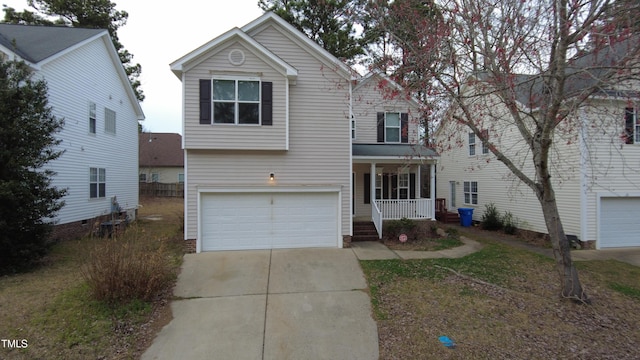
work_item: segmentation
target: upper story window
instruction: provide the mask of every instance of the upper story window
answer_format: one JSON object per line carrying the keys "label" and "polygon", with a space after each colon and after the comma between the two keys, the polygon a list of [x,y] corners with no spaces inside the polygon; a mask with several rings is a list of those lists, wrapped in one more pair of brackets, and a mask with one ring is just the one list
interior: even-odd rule
{"label": "upper story window", "polygon": [[352,113],[351,118],[351,139],[354,140],[356,139],[356,121],[354,116]]}
{"label": "upper story window", "polygon": [[260,124],[260,82],[255,80],[235,80],[213,79],[213,122],[217,124]]}
{"label": "upper story window", "polygon": [[[484,154],[488,154],[489,152],[488,144],[484,142],[479,142],[476,137],[475,133],[471,132],[469,134],[469,143],[468,148],[469,156],[471,156],[476,155],[477,147],[478,143],[480,143],[481,149],[481,153]],[[482,130],[483,135],[487,140],[488,136],[488,131],[486,130]]]}
{"label": "upper story window", "polygon": [[401,134],[400,113],[385,113],[385,142],[392,143],[399,143],[401,138],[400,139]]}
{"label": "upper story window", "polygon": [[106,108],[105,109],[105,132],[108,133],[115,134],[116,132],[116,112],[110,109]]}
{"label": "upper story window", "polygon": [[273,82],[261,82],[259,78],[243,78],[217,77],[213,79],[199,79],[200,115],[200,124],[225,124],[248,125],[272,125],[272,113],[273,101],[272,92]]}
{"label": "upper story window", "polygon": [[640,120],[638,116],[638,108],[625,108],[625,129],[624,138],[626,144],[640,144]]}
{"label": "upper story window", "polygon": [[379,112],[377,115],[377,142],[392,143],[408,143],[408,113],[394,112]]}
{"label": "upper story window", "polygon": [[96,133],[96,104],[90,101],[89,106],[89,133],[94,134]]}

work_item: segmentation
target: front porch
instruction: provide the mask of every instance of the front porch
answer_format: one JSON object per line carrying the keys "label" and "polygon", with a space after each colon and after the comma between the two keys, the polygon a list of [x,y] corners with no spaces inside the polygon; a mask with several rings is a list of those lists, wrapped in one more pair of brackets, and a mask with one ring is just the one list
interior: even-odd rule
{"label": "front porch", "polygon": [[387,220],[398,220],[404,218],[419,220],[424,219],[435,220],[435,167],[437,155],[430,149],[417,145],[369,145],[353,144],[353,219],[373,222],[378,234],[378,238],[382,238],[382,221]]}

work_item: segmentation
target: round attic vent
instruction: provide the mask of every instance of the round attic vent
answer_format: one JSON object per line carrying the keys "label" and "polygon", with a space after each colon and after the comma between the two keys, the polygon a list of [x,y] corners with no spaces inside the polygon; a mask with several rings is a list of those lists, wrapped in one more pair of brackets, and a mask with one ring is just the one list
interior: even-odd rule
{"label": "round attic vent", "polygon": [[238,49],[234,49],[229,52],[229,60],[232,65],[239,66],[243,64],[245,60],[245,55],[243,51]]}

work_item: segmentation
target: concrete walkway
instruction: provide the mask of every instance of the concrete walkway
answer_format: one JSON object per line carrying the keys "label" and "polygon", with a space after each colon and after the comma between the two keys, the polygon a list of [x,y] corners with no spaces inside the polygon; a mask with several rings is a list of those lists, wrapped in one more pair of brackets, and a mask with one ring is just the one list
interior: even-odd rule
{"label": "concrete walkway", "polygon": [[445,258],[458,258],[466,256],[475,252],[482,248],[482,244],[461,235],[460,239],[464,245],[449,249],[436,251],[391,250],[383,244],[379,242],[352,242],[351,247],[359,260],[374,260],[397,259],[422,259]]}
{"label": "concrete walkway", "polygon": [[[481,249],[483,245],[464,236],[459,236],[464,245],[454,248],[438,251],[407,251],[391,250],[383,244],[379,242],[355,242],[350,245],[359,260],[411,259],[454,258],[464,257]],[[571,253],[573,261],[608,260],[616,260],[640,267],[640,247],[632,248],[609,249],[595,250],[573,250]],[[525,249],[553,258],[553,254],[551,249],[537,246],[514,240],[510,241],[506,241],[498,240],[503,243]]]}
{"label": "concrete walkway", "polygon": [[178,299],[172,302],[173,320],[163,328],[149,349],[143,354],[142,359],[362,359],[378,359],[378,341],[377,326],[371,315],[370,299],[366,291],[366,281],[353,251],[349,249],[296,249],[290,250],[235,251],[186,254],[174,293]]}

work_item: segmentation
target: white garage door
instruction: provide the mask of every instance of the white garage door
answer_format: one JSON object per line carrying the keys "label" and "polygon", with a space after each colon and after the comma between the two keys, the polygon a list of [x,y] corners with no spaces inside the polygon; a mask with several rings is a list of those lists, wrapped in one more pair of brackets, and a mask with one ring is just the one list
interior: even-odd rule
{"label": "white garage door", "polygon": [[630,197],[608,198],[601,198],[600,215],[600,248],[613,247],[623,247],[640,246],[640,226],[638,226],[640,219],[640,197]]}
{"label": "white garage door", "polygon": [[319,247],[338,247],[338,193],[334,192],[309,193],[305,192],[272,192],[270,193],[207,193],[201,195],[201,225],[202,251],[252,249]]}

